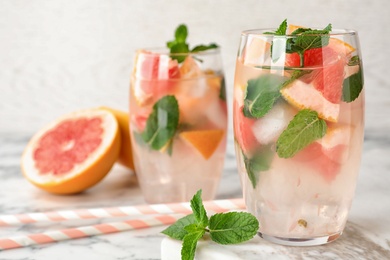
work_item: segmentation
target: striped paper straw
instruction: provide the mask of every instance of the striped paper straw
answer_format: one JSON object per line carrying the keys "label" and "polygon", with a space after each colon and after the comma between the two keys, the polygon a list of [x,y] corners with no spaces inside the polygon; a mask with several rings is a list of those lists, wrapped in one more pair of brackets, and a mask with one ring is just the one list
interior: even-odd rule
{"label": "striped paper straw", "polygon": [[[190,203],[184,203],[158,204],[119,207],[103,208],[81,209],[57,211],[45,212],[27,213],[23,214],[3,215],[0,216],[0,226],[4,226],[24,224],[43,222],[57,222],[69,220],[88,219],[107,218],[142,215],[163,214],[188,214],[192,213]],[[245,209],[245,205],[242,199],[230,199],[224,200],[205,201],[204,203],[206,210],[214,213],[225,212],[231,210],[238,210]]]}
{"label": "striped paper straw", "polygon": [[81,227],[46,232],[42,233],[17,236],[6,238],[0,238],[0,251],[3,250],[26,247],[33,245],[45,244],[67,240],[88,237],[98,235],[107,234],[131,230],[153,227],[155,226],[168,225],[173,223],[185,215],[179,214],[173,215],[163,215],[145,218],[141,220],[140,219],[130,220],[119,222],[107,223]]}

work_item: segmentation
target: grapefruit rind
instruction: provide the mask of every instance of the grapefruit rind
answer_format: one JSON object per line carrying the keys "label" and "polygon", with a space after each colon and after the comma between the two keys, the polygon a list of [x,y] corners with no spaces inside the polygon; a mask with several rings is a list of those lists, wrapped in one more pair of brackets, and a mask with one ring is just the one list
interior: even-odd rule
{"label": "grapefruit rind", "polygon": [[115,117],[118,123],[119,128],[121,137],[121,144],[120,151],[118,159],[118,163],[132,170],[136,169],[134,167],[132,151],[132,146],[130,137],[129,120],[129,114],[123,111],[107,107],[100,107],[100,109],[103,109],[108,111],[112,113]]}
{"label": "grapefruit rind", "polygon": [[226,131],[218,129],[213,130],[203,130],[185,131],[180,133],[179,135],[185,142],[189,144],[194,148],[202,155],[205,160],[209,159],[214,153],[218,147]]}
{"label": "grapefruit rind", "polygon": [[324,98],[320,91],[317,90],[310,84],[305,83],[299,80],[295,80],[287,86],[280,91],[284,99],[289,103],[295,107],[299,109],[310,109],[318,112],[319,117],[332,122],[337,122],[339,114],[340,108],[340,104],[335,104],[331,102]]}
{"label": "grapefruit rind", "polygon": [[[21,166],[23,174],[29,181],[38,187],[49,192],[57,194],[71,194],[78,193],[87,189],[96,184],[106,176],[117,159],[120,151],[120,134],[117,120],[112,113],[101,109],[88,109],[71,113],[63,116],[52,122],[40,130],[32,137],[24,151],[22,157]],[[90,118],[93,117],[98,117],[102,119],[102,127],[104,131],[101,144],[88,156],[86,160],[79,164],[75,164],[71,172],[58,175],[52,173],[40,174],[35,165],[34,156],[34,152],[41,138],[49,131],[53,129],[61,122],[65,120],[73,120],[83,118]]]}

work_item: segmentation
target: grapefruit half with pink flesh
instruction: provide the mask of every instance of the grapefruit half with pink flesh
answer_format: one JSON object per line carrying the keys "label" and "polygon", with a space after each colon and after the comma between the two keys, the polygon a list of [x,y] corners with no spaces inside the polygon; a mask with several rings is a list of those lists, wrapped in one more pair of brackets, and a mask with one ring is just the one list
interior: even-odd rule
{"label": "grapefruit half with pink flesh", "polygon": [[120,134],[117,120],[111,112],[101,109],[90,109],[74,112],[61,117],[49,124],[32,137],[24,151],[21,164],[23,174],[30,182],[46,191],[58,194],[71,194],[78,193],[87,189],[96,184],[105,177],[117,159],[120,151]]}

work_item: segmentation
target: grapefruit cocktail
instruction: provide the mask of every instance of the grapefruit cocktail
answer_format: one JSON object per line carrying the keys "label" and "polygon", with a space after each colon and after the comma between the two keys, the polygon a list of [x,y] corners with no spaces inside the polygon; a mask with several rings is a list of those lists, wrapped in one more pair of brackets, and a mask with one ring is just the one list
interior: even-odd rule
{"label": "grapefruit cocktail", "polygon": [[[224,80],[219,50],[216,45],[198,47],[184,53],[177,53],[172,51],[182,38],[178,37],[178,43],[173,43],[171,51],[161,49],[157,50],[141,50],[136,53],[134,69],[131,80],[130,101],[130,125],[133,148],[133,155],[136,173],[146,201],[150,203],[160,203],[188,201],[197,190],[202,189],[205,199],[213,199],[222,173],[226,143],[227,112]],[[180,36],[180,30],[184,30],[182,26],[177,29],[176,34]]]}
{"label": "grapefruit cocktail", "polygon": [[287,25],[285,20],[277,30],[255,30],[243,32],[236,65],[233,108],[236,156],[244,195],[248,211],[256,215],[260,222],[259,235],[266,239],[277,243],[289,245],[312,245],[330,242],[339,237],[343,231],[354,194],[361,157],[364,126],[364,98],[362,64],[356,32],[347,30],[332,30],[330,25],[322,29],[313,29]]}

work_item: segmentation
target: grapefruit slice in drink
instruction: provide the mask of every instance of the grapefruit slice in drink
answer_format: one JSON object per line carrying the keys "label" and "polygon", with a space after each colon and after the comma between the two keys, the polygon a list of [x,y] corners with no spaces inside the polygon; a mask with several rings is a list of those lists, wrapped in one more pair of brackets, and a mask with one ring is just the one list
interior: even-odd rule
{"label": "grapefruit slice in drink", "polygon": [[329,182],[334,180],[339,172],[342,165],[349,158],[348,148],[350,141],[352,128],[348,126],[338,126],[340,127],[329,126],[326,135],[321,139],[311,144],[292,158],[299,161],[300,161],[312,167],[314,171],[318,171],[325,180]]}
{"label": "grapefruit slice in drink", "polygon": [[132,79],[132,90],[135,98],[139,106],[143,106],[149,104],[154,98],[158,99],[163,96],[173,91],[174,91],[175,83],[176,82],[171,80],[180,78],[180,73],[178,63],[176,60],[172,60],[169,56],[159,54],[146,51],[139,51],[136,55],[134,72],[132,74],[136,77]]}
{"label": "grapefruit slice in drink", "polygon": [[243,113],[243,105],[239,107],[238,101],[234,100],[233,108],[234,118],[234,127],[235,139],[239,145],[245,155],[248,156],[252,153],[257,146],[258,142],[253,132],[253,126],[256,120],[251,118],[246,117]]}
{"label": "grapefruit slice in drink", "polygon": [[71,113],[55,120],[39,131],[32,137],[24,151],[21,163],[23,174],[30,182],[46,191],[58,194],[69,194],[78,193],[87,189],[96,184],[105,177],[117,159],[120,151],[120,133],[117,121],[115,117],[111,112],[101,109],[88,109]]}
{"label": "grapefruit slice in drink", "polygon": [[216,129],[211,130],[203,130],[183,131],[178,135],[186,142],[193,147],[202,155],[205,160],[209,159],[214,153],[221,141],[225,133],[225,130]]}

